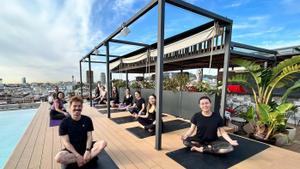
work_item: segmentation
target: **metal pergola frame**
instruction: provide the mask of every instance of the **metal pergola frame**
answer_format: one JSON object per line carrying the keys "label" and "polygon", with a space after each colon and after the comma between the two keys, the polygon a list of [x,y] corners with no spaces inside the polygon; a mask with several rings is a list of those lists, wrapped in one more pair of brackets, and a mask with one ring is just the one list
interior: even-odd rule
{"label": "metal pergola frame", "polygon": [[[157,49],[156,76],[156,87],[155,92],[157,97],[156,116],[156,122],[155,145],[155,149],[160,150],[161,148],[161,140],[162,128],[161,124],[162,104],[163,66],[164,47],[165,13],[165,2],[175,6],[211,19],[221,24],[226,28],[225,31],[224,63],[223,66],[224,69],[223,74],[223,83],[221,99],[221,112],[223,112],[224,114],[226,95],[226,88],[230,54],[231,43],[232,25],[232,20],[222,16],[199,7],[181,0],[153,0],[139,11],[132,17],[114,32],[103,41],[100,43],[80,60],[80,70],[81,92],[82,94],[82,75],[81,62],[84,62],[86,58],[88,58],[89,66],[89,70],[91,70],[91,55],[102,46],[106,46],[106,66],[107,74],[106,72],[107,84],[107,99],[108,105],[110,101],[109,96],[111,95],[110,80],[111,79],[110,74],[109,64],[110,62],[109,58],[110,58],[109,42],[126,44],[131,45],[144,46],[148,46],[150,45],[128,41],[112,39],[124,28],[129,26],[155,6],[158,5],[158,26],[157,45]],[[110,119],[110,106],[107,106],[107,115]],[[91,85],[91,80],[90,83],[90,98],[92,98]]]}

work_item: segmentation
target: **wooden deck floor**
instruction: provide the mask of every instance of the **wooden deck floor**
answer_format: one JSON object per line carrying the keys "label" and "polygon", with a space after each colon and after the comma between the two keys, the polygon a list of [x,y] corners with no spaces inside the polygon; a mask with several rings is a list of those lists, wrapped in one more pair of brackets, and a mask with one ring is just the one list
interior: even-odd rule
{"label": "wooden deck floor", "polygon": [[[138,139],[125,129],[129,127],[138,126],[137,122],[127,123],[119,125],[113,122],[104,115],[98,112],[96,109],[85,106],[83,112],[92,118],[95,130],[93,136],[95,140],[104,139],[109,143],[106,149],[107,152],[120,169],[135,168],[141,169],[148,168],[171,168],[173,169],[184,168],[165,155],[166,152],[173,151],[182,147],[180,136],[185,130],[180,130],[173,132],[163,134],[162,139],[163,145],[162,143],[163,150],[157,152],[154,148],[154,137],[150,137],[143,139]],[[17,168],[22,169],[58,169],[61,167],[53,159],[55,155],[62,147],[61,141],[58,136],[58,127],[49,127],[49,107],[47,103],[42,103],[28,128],[5,166],[6,169],[13,169]],[[264,169],[268,168],[277,169],[282,168],[294,169],[299,168],[300,154],[277,147],[271,146],[271,147],[232,167],[237,169],[260,168]],[[127,112],[122,112],[120,113],[113,113],[112,117],[128,116]],[[165,121],[172,120],[176,117],[168,116],[163,118]]]}

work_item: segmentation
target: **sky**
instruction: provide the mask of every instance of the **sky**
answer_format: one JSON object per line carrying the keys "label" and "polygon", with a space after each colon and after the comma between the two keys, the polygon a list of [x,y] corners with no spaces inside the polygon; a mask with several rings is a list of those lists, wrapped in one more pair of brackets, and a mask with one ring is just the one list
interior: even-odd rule
{"label": "sky", "polygon": [[[0,11],[0,76],[4,83],[20,83],[23,76],[29,82],[47,82],[70,81],[73,74],[78,82],[79,78],[79,60],[138,11],[151,1],[149,0],[31,0],[1,0]],[[270,49],[296,45],[300,45],[300,5],[300,0],[185,0],[188,2],[229,18],[233,20],[233,31],[232,40],[238,42]],[[165,31],[166,38],[210,21],[211,20],[167,4],[166,8]],[[155,7],[129,27],[131,31],[127,37],[118,36],[117,38],[151,44],[155,42],[157,35],[157,8]],[[112,54],[128,53],[137,47],[125,45],[116,45],[112,44],[110,49]],[[105,64],[92,64],[95,82],[100,79],[100,72],[105,71]],[[87,64],[83,64],[83,72],[88,69]],[[100,52],[104,52],[104,48],[100,48]],[[102,60],[97,57],[92,60]]]}

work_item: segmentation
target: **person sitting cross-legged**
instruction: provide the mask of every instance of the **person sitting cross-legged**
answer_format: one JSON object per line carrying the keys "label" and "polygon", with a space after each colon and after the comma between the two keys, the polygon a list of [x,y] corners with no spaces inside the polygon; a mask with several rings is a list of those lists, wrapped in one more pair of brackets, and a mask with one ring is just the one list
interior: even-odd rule
{"label": "person sitting cross-legged", "polygon": [[133,105],[128,107],[127,106],[127,110],[131,113],[133,117],[136,117],[136,115],[144,115],[146,111],[145,104],[145,100],[142,98],[141,93],[140,91],[136,91],[135,94],[135,101]]}
{"label": "person sitting cross-legged", "polygon": [[64,119],[64,118],[69,116],[69,114],[64,107],[64,93],[62,92],[58,92],[56,97],[54,100],[53,104],[51,105],[50,112],[50,117],[53,121],[54,120]]}
{"label": "person sitting cross-legged", "polygon": [[119,93],[117,87],[114,86],[112,89],[112,92],[110,100],[112,100],[110,102],[110,106],[113,107],[119,107]]}
{"label": "person sitting cross-legged", "polygon": [[101,99],[100,90],[101,87],[99,83],[98,83],[95,89],[95,96],[93,98],[92,103],[93,101],[93,106],[94,106],[99,103],[100,99]]}
{"label": "person sitting cross-legged", "polygon": [[55,160],[59,163],[66,165],[73,163],[77,163],[78,167],[80,167],[86,164],[94,158],[105,148],[107,144],[105,140],[97,141],[93,142],[92,131],[94,130],[92,120],[87,116],[81,115],[83,103],[83,100],[77,96],[73,96],[70,101],[70,108],[71,116],[64,119],[61,123],[59,127],[59,134],[62,140],[62,142],[65,148],[61,151],[55,156]]}
{"label": "person sitting cross-legged", "polygon": [[[232,140],[225,130],[223,128],[223,120],[219,113],[215,113],[211,111],[211,101],[209,97],[204,96],[199,99],[200,112],[194,114],[191,120],[191,126],[189,129],[182,137],[183,142],[185,146],[191,149],[191,151],[203,152],[207,152],[216,154],[220,154],[227,153],[233,151],[233,146],[237,146],[238,144],[237,140]],[[222,136],[226,141],[221,140],[218,138],[218,134]],[[192,136],[195,130],[196,128],[196,135]]]}
{"label": "person sitting cross-legged", "polygon": [[101,86],[100,89],[100,95],[99,104],[107,104],[107,91],[106,91],[104,86]]}
{"label": "person sitting cross-legged", "polygon": [[131,106],[132,106],[133,101],[133,97],[130,93],[130,88],[126,88],[124,97],[123,102],[119,104],[119,108],[117,109],[121,110],[125,110]]}
{"label": "person sitting cross-legged", "polygon": [[148,104],[146,110],[146,114],[144,115],[139,114],[135,114],[135,116],[138,120],[139,123],[144,126],[144,129],[150,132],[153,132],[155,128],[155,119],[156,111],[155,113],[156,103],[156,96],[153,94],[149,96]]}

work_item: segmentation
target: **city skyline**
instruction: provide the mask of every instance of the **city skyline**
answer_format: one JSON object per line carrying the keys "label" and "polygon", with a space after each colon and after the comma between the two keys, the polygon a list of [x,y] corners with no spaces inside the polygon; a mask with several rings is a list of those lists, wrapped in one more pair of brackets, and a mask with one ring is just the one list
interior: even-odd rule
{"label": "city skyline", "polygon": [[[20,83],[21,77],[26,77],[26,82],[47,82],[70,81],[73,74],[78,82],[79,80],[79,59],[135,13],[147,4],[151,0],[115,0],[111,1],[107,0],[100,1],[90,0],[45,1],[31,0],[30,3],[19,0],[3,1],[0,10],[0,78],[2,78],[4,83]],[[300,45],[300,30],[296,28],[300,25],[299,21],[300,10],[296,4],[297,0],[268,1],[240,0],[227,1],[217,0],[208,1],[200,0],[186,0],[189,2],[227,17],[233,20],[233,41],[249,44],[270,49],[287,46]],[[166,5],[166,38],[204,23],[209,20],[179,9],[170,5]],[[154,43],[156,39],[157,25],[157,8],[155,8],[130,27],[131,33],[126,37],[117,37],[120,39],[130,40],[147,43]],[[120,54],[125,51],[128,52],[137,48],[130,46],[111,45],[111,54]],[[92,69],[98,80],[100,72],[105,72],[105,66],[102,64],[92,64]],[[87,64],[83,64],[83,73],[88,69]],[[85,74],[83,74],[83,79],[86,79]],[[104,53],[103,48],[99,51]],[[277,12],[279,8],[283,10]]]}

